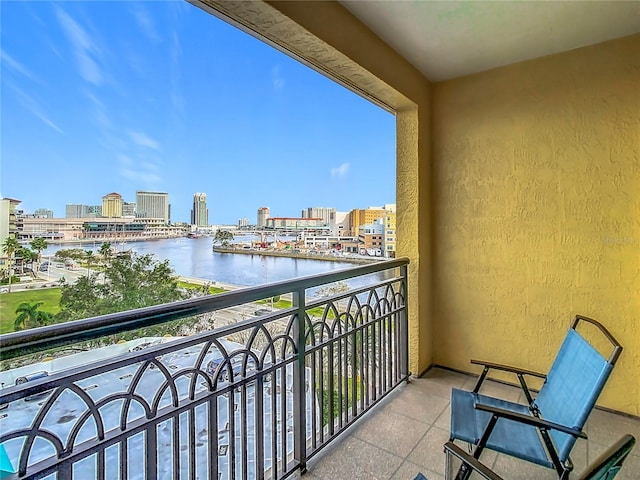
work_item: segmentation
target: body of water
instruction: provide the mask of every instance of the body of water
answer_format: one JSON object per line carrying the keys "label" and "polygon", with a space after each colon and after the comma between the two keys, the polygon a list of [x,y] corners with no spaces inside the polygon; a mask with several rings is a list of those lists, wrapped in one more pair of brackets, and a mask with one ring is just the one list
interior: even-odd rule
{"label": "body of water", "polygon": [[[118,249],[130,249],[139,254],[153,254],[157,260],[168,259],[175,273],[182,276],[200,278],[218,282],[244,286],[255,286],[310,275],[323,273],[355,267],[352,263],[269,256],[219,253],[212,251],[212,237],[166,239],[126,243],[124,246],[118,244]],[[42,254],[46,257],[61,249],[79,248],[97,251],[102,243],[91,243],[79,245],[52,245]],[[353,286],[358,286],[361,281],[348,282]]]}

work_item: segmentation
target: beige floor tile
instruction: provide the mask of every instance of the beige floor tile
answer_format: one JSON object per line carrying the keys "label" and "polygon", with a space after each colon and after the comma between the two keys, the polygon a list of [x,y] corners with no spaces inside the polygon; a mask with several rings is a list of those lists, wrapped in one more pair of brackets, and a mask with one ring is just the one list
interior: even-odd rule
{"label": "beige floor tile", "polygon": [[434,423],[433,425],[443,430],[450,431],[451,417],[451,413],[450,404],[447,404],[447,406]]}
{"label": "beige floor tile", "polygon": [[401,464],[400,468],[396,471],[391,480],[413,480],[418,473],[422,473],[429,480],[444,480],[444,476],[434,472],[425,469],[417,465],[407,461],[406,461]]}
{"label": "beige floor tile", "polygon": [[403,388],[389,405],[388,409],[414,419],[420,422],[430,425],[443,413],[451,399],[446,398],[430,393],[429,386],[423,383],[419,385],[412,383]]}
{"label": "beige floor tile", "polygon": [[[640,419],[633,418],[604,411],[595,408],[591,413],[587,422],[586,430],[589,440],[599,444],[608,446],[613,444],[625,434],[628,433],[634,436],[639,443],[640,441]],[[640,452],[634,450],[633,455],[640,455]]]}
{"label": "beige floor tile", "polygon": [[435,427],[431,427],[416,446],[407,458],[411,462],[416,464],[426,469],[444,476],[445,472],[445,456],[443,446],[449,439],[449,432]]}
{"label": "beige floor tile", "polygon": [[401,458],[361,440],[353,436],[349,436],[319,458],[309,463],[309,472],[313,475],[326,480],[389,480],[402,462]]}
{"label": "beige floor tile", "polygon": [[413,449],[417,443],[423,436],[430,426],[421,422],[395,412],[386,407],[361,425],[353,434],[356,437],[400,457],[405,458]]}
{"label": "beige floor tile", "polygon": [[461,388],[470,377],[467,375],[442,369],[435,368],[430,370],[421,378],[412,380],[412,381],[419,385],[426,387],[428,392],[434,395],[440,396],[447,399],[450,399],[452,388]]}
{"label": "beige floor tile", "polygon": [[557,480],[558,477],[555,470],[541,466],[512,457],[500,454],[498,454],[491,468],[499,475],[506,479],[513,480]]}

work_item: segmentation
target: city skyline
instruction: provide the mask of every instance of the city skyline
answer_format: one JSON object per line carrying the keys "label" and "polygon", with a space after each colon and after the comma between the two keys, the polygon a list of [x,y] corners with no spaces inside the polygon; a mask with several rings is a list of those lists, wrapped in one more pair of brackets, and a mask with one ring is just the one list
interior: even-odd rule
{"label": "city skyline", "polygon": [[280,216],[296,216],[304,205],[330,205],[340,211],[395,202],[395,117],[298,62],[195,7],[178,2],[65,2],[2,2],[0,50],[2,64],[0,146],[1,164],[0,197],[17,198],[27,213],[40,209],[53,210],[56,217],[63,217],[67,204],[98,205],[102,195],[116,191],[131,203],[137,190],[160,191],[169,193],[172,221],[189,223],[194,191],[207,193],[210,224],[235,224],[241,218],[255,219],[256,209],[266,204]]}

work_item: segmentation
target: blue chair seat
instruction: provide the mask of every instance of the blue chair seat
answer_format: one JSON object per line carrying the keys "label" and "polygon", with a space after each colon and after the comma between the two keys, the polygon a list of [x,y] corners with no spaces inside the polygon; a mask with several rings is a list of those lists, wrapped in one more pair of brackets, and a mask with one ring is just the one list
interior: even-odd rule
{"label": "blue chair seat", "polygon": [[[531,415],[527,406],[463,390],[452,389],[451,410],[457,414],[451,418],[451,437],[473,444],[477,445],[492,416],[489,412],[478,410],[473,407],[477,402],[487,405],[526,415]],[[554,466],[549,459],[540,438],[536,427],[506,419],[500,418],[487,442],[485,447],[503,453],[512,455],[549,468]]]}

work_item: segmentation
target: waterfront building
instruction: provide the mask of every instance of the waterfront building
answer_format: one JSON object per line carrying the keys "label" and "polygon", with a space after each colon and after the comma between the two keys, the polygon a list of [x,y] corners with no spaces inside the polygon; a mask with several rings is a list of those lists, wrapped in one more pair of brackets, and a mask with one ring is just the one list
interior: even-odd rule
{"label": "waterfront building", "polygon": [[123,203],[122,196],[116,192],[112,192],[102,197],[102,213],[104,217],[113,218],[117,218],[122,217]]}
{"label": "waterfront building", "polygon": [[102,242],[140,240],[168,238],[183,236],[188,232],[185,226],[168,226],[162,218],[137,218],[131,217],[109,218],[88,218],[23,218],[23,225],[19,235],[19,239],[28,241],[34,238],[42,237],[54,243],[98,241]]}
{"label": "waterfront building", "polygon": [[335,212],[331,223],[332,227],[332,235],[337,236],[344,236],[350,233],[350,225],[349,221],[350,219],[349,212]]}
{"label": "waterfront building", "polygon": [[241,228],[246,228],[250,225],[249,224],[248,218],[240,218],[238,221],[238,227]]}
{"label": "waterfront building", "polygon": [[123,211],[122,213],[123,217],[135,217],[136,215],[136,203],[130,202],[124,202],[123,205]]}
{"label": "waterfront building", "polygon": [[208,218],[208,211],[205,193],[196,193],[193,197],[193,207],[191,211],[191,224],[197,227],[207,227],[209,223]]}
{"label": "waterfront building", "polygon": [[[16,207],[22,202],[19,200],[8,198],[4,198],[0,200],[0,245],[8,238],[18,239],[19,224],[22,220],[18,218]],[[9,264],[7,256],[0,250],[0,271],[5,271],[8,267]],[[4,276],[1,273],[0,276]]]}
{"label": "waterfront building", "polygon": [[352,252],[358,252],[357,248],[349,248],[358,246],[358,237],[329,235],[305,235],[303,239],[304,245],[305,248],[313,250],[336,250]]}
{"label": "waterfront building", "polygon": [[80,204],[66,204],[65,209],[65,218],[84,218],[89,216],[89,206]]}
{"label": "waterfront building", "polygon": [[270,211],[268,207],[262,207],[258,209],[257,214],[257,225],[259,228],[263,228],[267,226],[267,220],[269,219],[270,215]]}
{"label": "waterfront building", "polygon": [[169,204],[168,193],[164,192],[136,191],[136,214],[138,218],[162,218],[166,224],[170,222],[170,206]]}
{"label": "waterfront building", "polygon": [[328,230],[322,218],[306,218],[284,217],[273,217],[268,219],[267,220],[266,229],[281,230],[299,232],[326,233]]}
{"label": "waterfront building", "polygon": [[335,219],[336,209],[327,207],[310,207],[302,210],[302,218],[322,218],[324,221],[326,226],[333,232],[334,227],[335,223]]}
{"label": "waterfront building", "polygon": [[41,208],[40,209],[36,209],[34,213],[34,216],[40,218],[53,218],[54,216],[53,212],[51,209]]}
{"label": "waterfront building", "polygon": [[351,236],[358,236],[360,226],[373,223],[377,219],[384,217],[388,212],[395,212],[395,204],[389,204],[382,207],[369,207],[366,209],[353,209],[349,214],[349,221]]}
{"label": "waterfront building", "polygon": [[0,243],[4,242],[6,238],[12,238],[17,239],[20,224],[23,220],[18,218],[18,213],[16,208],[21,202],[20,200],[9,198],[3,198],[0,202]]}
{"label": "waterfront building", "polygon": [[358,239],[360,244],[361,251],[360,253],[366,253],[362,251],[363,249],[367,254],[373,256],[382,256],[383,249],[384,229],[383,222],[377,221],[369,224],[361,225],[359,229]]}
{"label": "waterfront building", "polygon": [[378,221],[382,223],[384,227],[384,236],[383,240],[384,256],[392,258],[395,258],[396,254],[396,212],[388,212],[385,216],[378,220]]}

